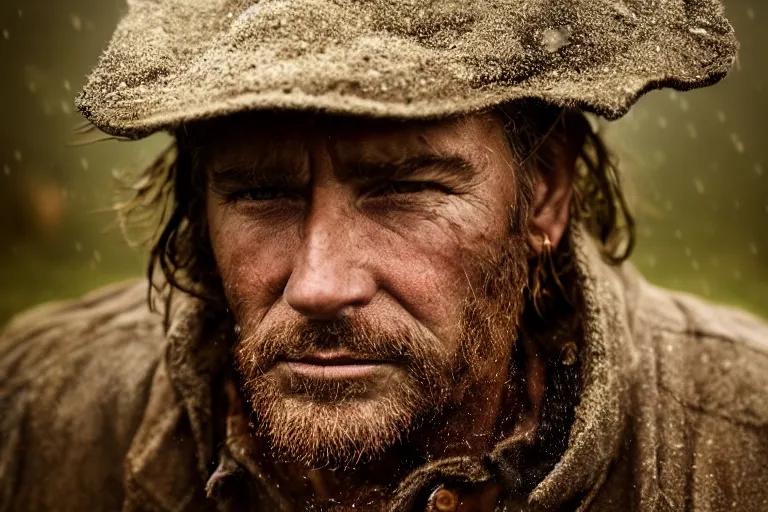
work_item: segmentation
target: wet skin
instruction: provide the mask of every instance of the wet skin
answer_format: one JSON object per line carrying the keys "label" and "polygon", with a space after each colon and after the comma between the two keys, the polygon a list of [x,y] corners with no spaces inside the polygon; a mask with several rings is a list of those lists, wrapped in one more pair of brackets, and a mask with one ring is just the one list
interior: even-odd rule
{"label": "wet skin", "polygon": [[[260,121],[224,120],[207,134],[203,162],[208,172],[207,211],[212,246],[228,301],[238,323],[254,332],[298,319],[331,320],[361,314],[374,326],[405,325],[414,330],[426,330],[448,355],[458,348],[460,307],[476,279],[469,263],[494,256],[509,232],[508,220],[518,192],[515,165],[501,122],[490,113],[453,120],[399,123],[366,120],[270,116]],[[430,452],[437,456],[459,453],[451,443],[461,438],[460,453],[488,449],[504,397],[507,365],[514,341],[510,340],[493,361],[481,396],[460,408],[460,414],[472,420],[452,422],[467,427],[431,441]],[[371,361],[341,350],[329,350],[279,362],[269,370],[287,380],[296,375],[325,381],[363,379],[383,385],[403,371],[395,361]],[[572,161],[564,156],[562,164],[537,182],[529,218],[531,255],[541,250],[544,234],[556,245],[566,226],[573,168]],[[534,429],[544,375],[540,364],[531,364],[532,378],[526,391],[534,406],[522,424]]]}

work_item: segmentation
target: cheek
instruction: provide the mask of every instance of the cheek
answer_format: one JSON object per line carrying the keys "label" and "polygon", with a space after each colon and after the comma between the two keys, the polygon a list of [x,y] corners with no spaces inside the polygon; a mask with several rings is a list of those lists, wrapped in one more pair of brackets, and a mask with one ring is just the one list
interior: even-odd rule
{"label": "cheek", "polygon": [[215,204],[208,207],[208,214],[212,247],[227,299],[238,322],[249,321],[261,319],[281,295],[291,271],[292,256],[298,247],[296,229],[286,228],[279,231],[258,226],[228,206]]}
{"label": "cheek", "polygon": [[411,227],[405,226],[375,244],[377,257],[380,263],[379,285],[415,318],[429,329],[440,339],[453,346],[458,340],[462,308],[477,279],[475,272],[478,261],[488,257],[506,231],[503,225],[489,226],[484,231],[470,223],[455,224],[442,218]]}

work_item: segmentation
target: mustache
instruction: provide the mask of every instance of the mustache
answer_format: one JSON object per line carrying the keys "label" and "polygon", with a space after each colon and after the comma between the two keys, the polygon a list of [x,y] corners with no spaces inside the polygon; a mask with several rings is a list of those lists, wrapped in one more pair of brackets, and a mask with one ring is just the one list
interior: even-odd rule
{"label": "mustache", "polygon": [[243,335],[236,345],[235,351],[240,361],[247,362],[250,367],[249,373],[266,373],[280,360],[299,360],[319,351],[338,350],[348,352],[354,357],[364,360],[387,361],[407,366],[413,364],[423,365],[425,361],[440,360],[446,358],[441,343],[425,330],[392,323],[386,328],[377,327],[361,318],[343,318],[326,321],[303,319],[283,324],[261,332],[255,332]]}

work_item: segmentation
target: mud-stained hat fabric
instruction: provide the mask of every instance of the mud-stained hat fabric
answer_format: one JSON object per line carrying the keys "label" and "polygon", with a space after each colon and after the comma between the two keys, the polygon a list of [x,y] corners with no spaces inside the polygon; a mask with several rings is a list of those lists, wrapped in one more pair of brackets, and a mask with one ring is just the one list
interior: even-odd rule
{"label": "mud-stained hat fabric", "polygon": [[435,118],[480,110],[517,99],[534,98],[565,107],[579,108],[612,119],[620,118],[643,93],[663,86],[684,90],[712,84],[724,77],[735,59],[737,44],[720,2],[713,0],[400,0],[129,0],[126,14],[76,102],[81,112],[98,128],[113,135],[139,138],[160,130],[174,130],[184,123],[250,110],[285,109],[392,118]]}

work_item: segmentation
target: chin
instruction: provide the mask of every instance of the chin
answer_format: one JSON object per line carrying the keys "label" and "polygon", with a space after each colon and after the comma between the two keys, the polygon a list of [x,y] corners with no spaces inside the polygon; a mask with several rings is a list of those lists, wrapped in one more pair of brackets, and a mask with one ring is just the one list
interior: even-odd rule
{"label": "chin", "polygon": [[422,396],[408,380],[398,375],[393,375],[384,380],[339,381],[333,382],[296,378],[287,379],[283,376],[270,372],[247,385],[258,431],[270,444],[274,458],[283,462],[295,462],[309,468],[334,468],[349,469],[379,459],[386,451],[402,441],[415,426],[418,418],[429,402],[434,409],[434,401]]}

